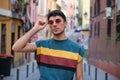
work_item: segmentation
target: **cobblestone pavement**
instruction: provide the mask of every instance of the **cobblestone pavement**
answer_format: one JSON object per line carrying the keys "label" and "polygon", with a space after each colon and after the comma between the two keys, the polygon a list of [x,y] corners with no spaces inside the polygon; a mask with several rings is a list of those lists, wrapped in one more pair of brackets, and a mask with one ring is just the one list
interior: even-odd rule
{"label": "cobblestone pavement", "polygon": [[[22,66],[15,68],[12,69],[11,72],[10,76],[3,77],[5,78],[2,80],[39,80],[40,75],[39,74],[38,68],[35,60],[31,62]],[[83,73],[83,77],[84,79],[82,80],[90,80],[89,76],[85,73]],[[74,79],[72,80],[75,80],[75,76]],[[34,65],[34,66],[33,67],[33,65]]]}

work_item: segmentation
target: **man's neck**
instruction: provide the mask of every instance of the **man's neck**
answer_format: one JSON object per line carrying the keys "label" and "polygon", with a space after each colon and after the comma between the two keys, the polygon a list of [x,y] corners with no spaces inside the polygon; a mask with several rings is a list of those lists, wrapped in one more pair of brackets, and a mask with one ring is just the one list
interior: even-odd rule
{"label": "man's neck", "polygon": [[55,34],[53,38],[56,40],[66,40],[67,38],[67,36],[65,35],[57,36],[59,35],[55,36]]}

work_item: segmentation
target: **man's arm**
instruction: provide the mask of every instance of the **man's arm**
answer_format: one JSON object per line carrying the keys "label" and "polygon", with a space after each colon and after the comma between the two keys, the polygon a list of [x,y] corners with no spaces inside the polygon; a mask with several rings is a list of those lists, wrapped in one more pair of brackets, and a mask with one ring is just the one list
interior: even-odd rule
{"label": "man's arm", "polygon": [[78,63],[77,67],[76,76],[76,80],[83,80],[83,66],[82,65],[83,61],[82,60]]}
{"label": "man's arm", "polygon": [[26,52],[27,50],[27,52],[31,51],[35,51],[36,50],[36,46],[35,43],[28,43],[29,39],[31,38],[34,33],[34,30],[31,30],[28,32],[15,42],[13,46],[12,45],[12,50],[19,52]]}
{"label": "man's arm", "polygon": [[24,52],[35,51],[37,47],[36,47],[35,43],[28,43],[29,39],[40,30],[44,28],[47,24],[41,21],[37,21],[34,27],[24,35],[19,39],[16,41],[12,47],[12,50],[17,51],[23,52],[24,50]]}

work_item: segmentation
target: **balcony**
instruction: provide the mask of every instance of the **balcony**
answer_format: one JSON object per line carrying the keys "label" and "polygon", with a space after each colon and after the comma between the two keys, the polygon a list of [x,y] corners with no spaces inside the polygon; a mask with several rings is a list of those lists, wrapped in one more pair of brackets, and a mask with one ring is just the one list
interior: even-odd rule
{"label": "balcony", "polygon": [[12,17],[12,14],[10,10],[7,10],[0,8],[0,15],[11,17]]}
{"label": "balcony", "polygon": [[26,6],[30,3],[22,1],[19,1],[17,2],[12,3],[12,17],[16,18],[21,19],[21,18],[25,13],[26,15]]}

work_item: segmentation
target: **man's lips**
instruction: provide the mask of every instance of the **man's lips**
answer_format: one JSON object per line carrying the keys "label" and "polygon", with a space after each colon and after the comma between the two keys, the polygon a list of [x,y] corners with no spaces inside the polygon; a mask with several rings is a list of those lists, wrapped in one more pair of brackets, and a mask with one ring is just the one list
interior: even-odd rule
{"label": "man's lips", "polygon": [[59,29],[60,28],[57,28],[53,29],[53,31],[58,31]]}

